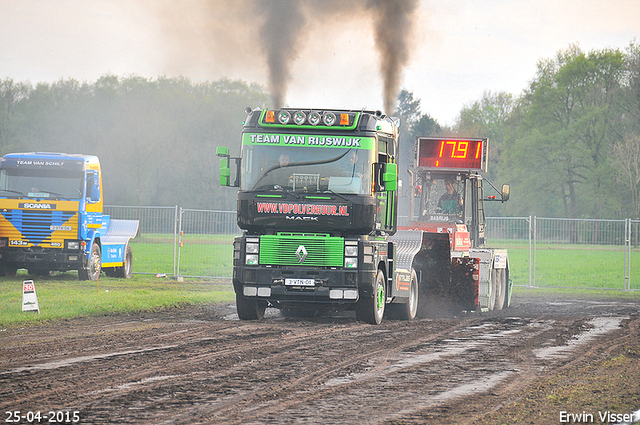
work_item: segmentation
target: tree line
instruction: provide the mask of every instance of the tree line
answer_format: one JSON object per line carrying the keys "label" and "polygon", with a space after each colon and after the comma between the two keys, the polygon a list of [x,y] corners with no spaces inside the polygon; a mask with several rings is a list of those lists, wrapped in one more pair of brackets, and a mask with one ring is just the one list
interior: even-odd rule
{"label": "tree line", "polygon": [[[452,127],[442,126],[427,113],[420,112],[420,100],[406,90],[399,91],[396,114],[402,121],[399,160],[405,194],[412,192],[410,176],[406,171],[412,160],[415,136],[489,137],[490,141],[488,178],[497,184],[511,183],[511,201],[500,206],[491,205],[488,214],[499,215],[593,218],[640,217],[640,47],[632,42],[626,49],[607,49],[584,52],[576,44],[558,52],[554,58],[539,61],[536,73],[521,94],[485,92],[481,99],[464,106]],[[238,154],[245,107],[267,107],[270,97],[262,86],[226,79],[196,83],[186,78],[157,78],[105,75],[92,84],[71,79],[33,85],[8,78],[0,80],[0,154],[24,151],[43,151],[94,154],[100,157],[103,166],[106,204],[115,205],[177,205],[198,209],[233,210],[237,204],[235,191],[219,186],[216,146],[230,146],[234,155]]]}
{"label": "tree line", "polygon": [[489,214],[494,215],[587,218],[640,218],[640,46],[632,42],[623,50],[610,48],[585,52],[576,44],[558,52],[554,58],[539,61],[535,75],[521,95],[485,92],[481,99],[464,106],[452,127],[441,127],[427,115],[419,114],[419,101],[406,92],[400,93],[398,110],[409,130],[403,141],[405,156],[415,136],[427,134],[472,137],[488,137],[490,141],[488,178],[497,183],[511,183],[511,200],[502,206],[490,205]]}
{"label": "tree line", "polygon": [[33,85],[8,79],[0,80],[0,153],[32,151],[96,154],[101,160],[106,203],[112,205],[142,205],[165,206],[179,205],[187,208],[233,210],[236,205],[236,192],[219,186],[218,168],[219,160],[214,153],[218,145],[230,146],[233,154],[239,154],[240,135],[246,107],[264,107],[269,97],[262,87],[225,79],[213,82],[195,83],[185,78],[170,78],[146,79],[138,76],[120,77],[107,74],[92,84],[71,79]]}

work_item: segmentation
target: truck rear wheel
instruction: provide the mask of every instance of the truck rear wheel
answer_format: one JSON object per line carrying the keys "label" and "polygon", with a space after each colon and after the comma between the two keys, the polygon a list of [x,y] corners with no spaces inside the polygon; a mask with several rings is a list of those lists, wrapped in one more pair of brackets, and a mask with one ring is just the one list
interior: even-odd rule
{"label": "truck rear wheel", "polygon": [[361,297],[356,304],[356,316],[358,320],[376,325],[381,323],[384,315],[386,300],[386,284],[384,274],[382,270],[378,270],[376,277],[374,288],[374,292],[372,297]]}
{"label": "truck rear wheel", "polygon": [[506,283],[506,269],[496,269],[496,298],[495,303],[494,310],[502,310],[505,305],[506,294],[507,290]]}
{"label": "truck rear wheel", "polygon": [[88,280],[97,281],[101,270],[101,250],[99,245],[94,242],[92,246],[92,250],[89,259],[88,264],[83,268],[78,271],[78,275],[80,280]]}
{"label": "truck rear wheel", "polygon": [[123,259],[123,266],[110,269],[105,268],[105,273],[110,277],[123,278],[128,279],[132,277],[132,249],[128,243],[125,248],[125,253]]}
{"label": "truck rear wheel", "polygon": [[493,311],[495,307],[496,301],[496,297],[498,289],[498,282],[497,269],[493,268],[491,271],[490,280],[489,285],[490,285],[489,289],[490,291],[488,303],[488,310]]}
{"label": "truck rear wheel", "polygon": [[237,312],[240,320],[262,320],[264,316],[266,308],[266,303],[263,301],[255,300],[247,298],[240,292],[236,292],[236,302]]}
{"label": "truck rear wheel", "polygon": [[402,304],[389,304],[387,307],[389,317],[401,320],[413,320],[417,314],[419,293],[418,292],[418,281],[417,276],[414,270],[411,271],[410,294],[408,301]]}

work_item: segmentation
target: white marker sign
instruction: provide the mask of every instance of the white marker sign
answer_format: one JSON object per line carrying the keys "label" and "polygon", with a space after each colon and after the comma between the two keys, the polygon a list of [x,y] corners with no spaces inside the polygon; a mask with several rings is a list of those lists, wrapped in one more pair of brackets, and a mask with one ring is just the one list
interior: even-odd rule
{"label": "white marker sign", "polygon": [[39,306],[34,283],[32,280],[27,280],[23,282],[23,294],[22,311],[36,311],[40,314]]}

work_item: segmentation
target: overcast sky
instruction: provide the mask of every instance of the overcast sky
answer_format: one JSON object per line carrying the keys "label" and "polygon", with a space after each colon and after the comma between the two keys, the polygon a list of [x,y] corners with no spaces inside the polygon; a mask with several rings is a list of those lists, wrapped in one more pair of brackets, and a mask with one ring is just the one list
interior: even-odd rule
{"label": "overcast sky", "polygon": [[[224,1],[202,0],[0,0],[0,77],[35,83],[71,78],[91,83],[108,72],[119,76],[138,75],[147,78],[185,76],[197,81],[227,78],[267,84],[267,68],[257,42],[259,21],[245,10],[251,0]],[[576,42],[584,51],[607,48],[625,49],[634,40],[640,44],[640,0],[456,0],[421,0],[418,12],[418,21],[412,37],[413,49],[409,63],[404,70],[401,87],[408,89],[421,101],[422,111],[437,119],[440,124],[452,124],[462,107],[480,98],[485,91],[520,94],[535,75],[538,60],[553,58],[559,51]],[[292,78],[286,90],[285,103],[294,107],[383,109],[382,86],[371,20],[344,14],[329,17],[308,17],[291,70]]]}

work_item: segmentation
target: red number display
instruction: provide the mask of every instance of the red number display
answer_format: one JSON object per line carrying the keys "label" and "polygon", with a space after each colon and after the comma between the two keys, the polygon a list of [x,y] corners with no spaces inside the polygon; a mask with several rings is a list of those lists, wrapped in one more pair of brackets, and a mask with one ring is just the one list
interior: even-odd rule
{"label": "red number display", "polygon": [[470,169],[484,170],[486,150],[486,139],[457,139],[419,138],[418,151],[418,166],[448,169]]}

